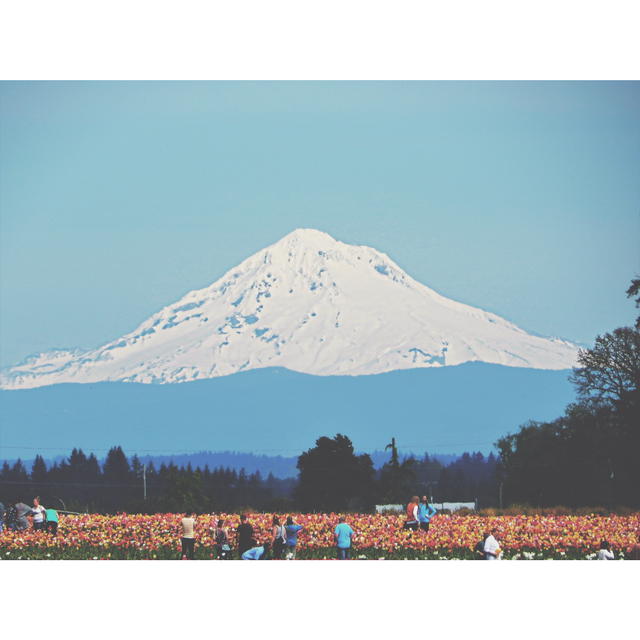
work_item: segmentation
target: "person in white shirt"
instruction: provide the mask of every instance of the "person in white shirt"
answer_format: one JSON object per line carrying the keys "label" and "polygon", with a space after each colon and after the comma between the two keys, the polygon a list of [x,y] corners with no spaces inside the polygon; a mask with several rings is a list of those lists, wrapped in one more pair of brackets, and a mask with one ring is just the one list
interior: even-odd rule
{"label": "person in white shirt", "polygon": [[609,542],[605,540],[602,540],[599,551],[597,553],[597,560],[613,560],[616,558],[611,550]]}
{"label": "person in white shirt", "polygon": [[45,508],[41,505],[39,500],[39,496],[36,496],[33,500],[33,507],[31,511],[33,518],[33,530],[44,530],[45,526]]}
{"label": "person in white shirt", "polygon": [[491,530],[485,540],[484,546],[485,560],[499,560],[501,555],[502,551],[498,542],[495,537],[496,530]]}
{"label": "person in white shirt", "polygon": [[182,559],[194,559],[195,537],[195,519],[193,516],[193,512],[187,511],[181,522],[182,529],[181,548],[181,553]]}

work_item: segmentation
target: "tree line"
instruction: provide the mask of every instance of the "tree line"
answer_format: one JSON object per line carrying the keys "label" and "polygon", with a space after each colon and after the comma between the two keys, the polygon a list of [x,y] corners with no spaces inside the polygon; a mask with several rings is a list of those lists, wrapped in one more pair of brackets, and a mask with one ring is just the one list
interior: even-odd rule
{"label": "tree line", "polygon": [[426,453],[422,459],[411,456],[400,459],[395,439],[387,447],[391,449],[389,461],[376,471],[368,454],[356,455],[351,441],[346,435],[338,434],[334,438],[322,437],[316,441],[316,446],[301,455],[298,460],[298,482],[294,491],[295,502],[303,511],[370,511],[375,504],[403,504],[414,494],[426,495],[434,502],[477,502],[483,506],[496,506],[499,498],[496,470],[498,461],[492,453],[487,458],[481,453],[466,453],[446,466]]}
{"label": "tree line", "polygon": [[120,445],[110,449],[102,465],[93,453],[87,456],[81,449],[73,449],[69,457],[48,467],[41,455],[35,457],[30,473],[19,459],[11,466],[5,461],[0,470],[1,501],[7,503],[21,501],[30,503],[33,496],[40,495],[44,503],[71,511],[114,513],[119,511],[149,513],[157,512],[210,511],[229,511],[250,505],[259,510],[277,510],[283,501],[288,504],[286,496],[290,494],[294,480],[277,478],[270,474],[264,479],[259,471],[249,474],[229,468],[192,468],[190,464],[180,467],[172,463],[162,464],[157,468],[152,462],[144,466],[136,454],[129,460]]}
{"label": "tree line", "polygon": [[481,453],[467,453],[446,466],[426,453],[423,458],[408,457],[400,460],[395,445],[390,454],[390,461],[376,471],[369,454],[356,455],[351,439],[338,433],[334,438],[320,437],[314,447],[298,458],[298,478],[281,479],[270,474],[265,478],[258,472],[248,474],[242,469],[198,467],[168,463],[157,467],[151,462],[144,465],[136,454],[128,459],[121,446],[111,447],[102,465],[93,453],[87,455],[80,449],[74,449],[67,458],[48,466],[41,455],[37,455],[29,472],[20,459],[11,465],[5,461],[0,470],[0,500],[6,504],[19,501],[30,502],[33,496],[40,495],[44,502],[65,510],[112,513],[123,511],[135,512],[234,511],[250,508],[267,511],[286,511],[296,509],[312,511],[371,510],[375,504],[402,503],[410,493],[423,492],[438,501],[480,501],[485,507],[497,504],[497,491],[494,479],[497,460],[493,454],[486,457]]}

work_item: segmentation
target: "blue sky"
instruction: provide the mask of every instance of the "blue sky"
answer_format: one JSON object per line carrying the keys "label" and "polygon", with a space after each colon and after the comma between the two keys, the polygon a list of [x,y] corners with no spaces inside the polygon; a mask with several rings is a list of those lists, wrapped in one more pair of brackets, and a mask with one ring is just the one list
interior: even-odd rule
{"label": "blue sky", "polygon": [[633,275],[640,272],[640,83],[367,82],[201,83],[15,83],[3,82],[0,93],[0,365],[10,365],[31,353],[55,347],[93,347],[133,329],[141,320],[190,290],[210,283],[247,256],[298,227],[315,227],[347,242],[371,245],[388,254],[414,277],[447,296],[495,312],[528,330],[589,344],[597,334],[631,322],[636,312],[624,293]]}

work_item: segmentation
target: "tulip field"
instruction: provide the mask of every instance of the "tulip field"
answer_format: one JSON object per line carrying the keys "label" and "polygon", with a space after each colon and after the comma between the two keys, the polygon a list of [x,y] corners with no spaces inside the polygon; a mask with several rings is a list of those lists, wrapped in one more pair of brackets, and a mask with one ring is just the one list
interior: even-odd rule
{"label": "tulip field", "polygon": [[[352,558],[359,559],[470,559],[475,558],[473,549],[485,530],[495,528],[505,559],[593,559],[602,539],[608,540],[617,558],[625,558],[637,553],[640,540],[640,515],[518,516],[437,515],[432,519],[430,532],[410,532],[402,529],[404,517],[391,514],[346,514],[347,521],[355,531]],[[139,515],[125,514],[111,516],[93,515],[61,516],[57,537],[41,531],[5,531],[0,534],[0,560],[24,559],[180,559],[180,514]],[[297,559],[334,559],[333,531],[338,521],[338,514],[291,514],[296,522],[305,528],[299,533]],[[212,526],[218,518],[224,518],[233,545],[235,541],[234,529],[239,525],[239,516],[234,513],[197,516],[195,558],[200,559],[215,559]],[[249,514],[258,542],[269,541],[273,514]]]}

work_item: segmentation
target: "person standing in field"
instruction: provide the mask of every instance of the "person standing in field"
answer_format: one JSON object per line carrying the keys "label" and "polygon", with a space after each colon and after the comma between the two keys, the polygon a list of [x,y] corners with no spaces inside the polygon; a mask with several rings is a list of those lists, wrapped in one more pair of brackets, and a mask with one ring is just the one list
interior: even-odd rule
{"label": "person standing in field", "polygon": [[499,560],[501,555],[502,551],[496,538],[495,535],[497,533],[495,529],[491,529],[493,530],[489,531],[484,543],[484,552],[486,560]]}
{"label": "person standing in field", "polygon": [[56,536],[58,527],[59,518],[57,510],[48,507],[45,511],[45,527],[47,531],[54,536]]}
{"label": "person standing in field", "polygon": [[300,525],[296,525],[290,515],[287,519],[285,527],[286,533],[286,537],[287,559],[296,559],[297,535],[304,528]]}
{"label": "person standing in field", "polygon": [[418,514],[419,499],[418,496],[413,496],[411,500],[407,506],[406,513],[407,520],[402,528],[414,531],[418,530],[419,525]]}
{"label": "person standing in field", "polygon": [[602,540],[599,551],[597,553],[597,560],[614,560],[615,558],[614,554],[611,550],[609,542],[605,540]]}
{"label": "person standing in field", "polygon": [[419,523],[420,529],[426,532],[430,531],[429,530],[430,520],[436,513],[436,509],[431,505],[428,502],[427,496],[423,496],[421,501],[418,507],[418,511],[417,515]]}
{"label": "person standing in field", "polygon": [[237,529],[237,543],[239,556],[241,557],[244,552],[255,546],[255,541],[253,537],[253,527],[247,521],[247,515],[243,513],[240,517],[240,524]]}
{"label": "person standing in field", "polygon": [[338,524],[335,529],[334,535],[336,543],[337,555],[337,560],[343,560],[350,559],[350,553],[354,532],[350,525],[346,523],[344,516],[340,516]]}
{"label": "person standing in field", "polygon": [[45,526],[45,509],[40,503],[39,495],[33,499],[33,507],[31,511],[33,518],[33,530],[44,530]]}
{"label": "person standing in field", "polygon": [[280,519],[276,516],[274,516],[272,522],[272,533],[273,539],[271,544],[273,552],[273,559],[279,560],[282,559],[282,555],[286,544],[286,530],[284,526],[280,524]]}
{"label": "person standing in field", "polygon": [[215,536],[217,554],[219,559],[226,560],[232,559],[231,556],[231,548],[228,537],[228,533],[223,519],[219,519],[217,522],[217,526],[215,530]]}
{"label": "person standing in field", "polygon": [[195,540],[195,520],[193,512],[187,511],[181,522],[182,529],[181,548],[181,556],[183,560],[187,559],[191,560],[194,558]]}

